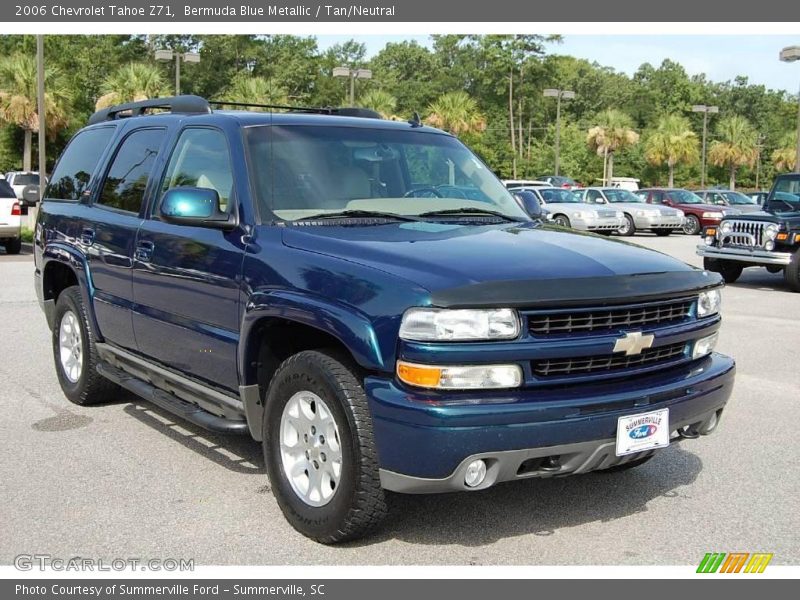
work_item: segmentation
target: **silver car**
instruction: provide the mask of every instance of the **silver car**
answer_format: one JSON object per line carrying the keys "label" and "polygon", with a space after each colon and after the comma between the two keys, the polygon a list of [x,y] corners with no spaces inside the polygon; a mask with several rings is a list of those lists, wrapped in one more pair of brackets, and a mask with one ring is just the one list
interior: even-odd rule
{"label": "silver car", "polygon": [[727,190],[704,190],[694,192],[699,196],[708,204],[720,206],[728,206],[736,209],[744,213],[757,212],[762,210],[761,204],[751,197],[740,192]]}
{"label": "silver car", "polygon": [[681,210],[664,206],[649,204],[643,199],[626,190],[618,188],[588,188],[581,190],[575,190],[582,193],[583,200],[589,204],[609,206],[624,212],[624,222],[617,232],[621,235],[632,236],[639,230],[648,230],[660,236],[667,236],[674,230],[682,229],[685,215]]}
{"label": "silver car", "polygon": [[622,227],[624,223],[624,213],[613,208],[597,206],[591,206],[584,203],[580,194],[568,189],[557,187],[523,187],[509,189],[513,192],[524,189],[532,192],[537,196],[544,207],[552,216],[552,220],[554,224],[579,230],[610,234]]}

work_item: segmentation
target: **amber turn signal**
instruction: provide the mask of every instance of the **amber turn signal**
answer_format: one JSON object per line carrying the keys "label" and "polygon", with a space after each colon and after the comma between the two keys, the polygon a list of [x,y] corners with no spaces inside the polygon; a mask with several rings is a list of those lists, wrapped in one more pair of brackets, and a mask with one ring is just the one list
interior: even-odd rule
{"label": "amber turn signal", "polygon": [[440,382],[442,369],[437,367],[407,363],[400,361],[397,364],[397,375],[400,380],[407,384],[416,386],[434,388],[438,387]]}

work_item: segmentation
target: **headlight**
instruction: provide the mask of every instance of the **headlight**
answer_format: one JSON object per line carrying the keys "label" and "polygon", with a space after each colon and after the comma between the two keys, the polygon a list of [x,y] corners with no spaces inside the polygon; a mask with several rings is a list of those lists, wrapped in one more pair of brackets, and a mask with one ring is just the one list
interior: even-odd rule
{"label": "headlight", "polygon": [[773,223],[766,226],[764,232],[766,237],[770,239],[775,239],[779,231],[779,226]]}
{"label": "headlight", "polygon": [[697,340],[696,340],[693,346],[692,355],[692,359],[697,359],[705,356],[711,353],[714,349],[718,340],[718,333],[716,332],[708,336]]}
{"label": "headlight", "polygon": [[401,339],[420,341],[458,341],[514,339],[520,334],[520,325],[517,311],[510,309],[457,309],[409,308],[403,316],[399,334]]}
{"label": "headlight", "polygon": [[702,212],[702,217],[706,219],[719,219],[722,217],[722,213],[718,212],[704,212],[703,214]]}
{"label": "headlight", "polygon": [[398,361],[396,370],[398,378],[405,383],[413,386],[440,389],[497,389],[519,387],[522,382],[522,369],[517,365],[483,365],[461,366],[442,366],[422,365]]}
{"label": "headlight", "polygon": [[699,294],[697,307],[697,317],[707,317],[716,314],[720,311],[721,303],[721,293],[718,288],[702,292]]}
{"label": "headlight", "polygon": [[723,221],[720,227],[720,230],[722,234],[727,234],[731,233],[733,229],[733,224],[729,221]]}

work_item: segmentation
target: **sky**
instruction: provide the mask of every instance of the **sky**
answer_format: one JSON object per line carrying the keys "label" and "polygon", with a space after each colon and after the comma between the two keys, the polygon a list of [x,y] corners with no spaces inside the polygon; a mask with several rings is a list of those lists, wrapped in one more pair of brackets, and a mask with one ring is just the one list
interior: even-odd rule
{"label": "sky", "polygon": [[[746,76],[752,84],[762,84],[771,89],[784,90],[796,95],[800,83],[800,63],[781,63],[778,58],[780,48],[800,44],[800,36],[768,35],[626,35],[614,34],[610,35],[564,35],[562,43],[547,45],[547,53],[569,55],[586,59],[631,75],[646,61],[657,67],[664,59],[669,58],[681,64],[690,75],[705,73],[708,79],[715,81],[733,80],[738,75]],[[319,45],[322,50],[352,38],[367,45],[368,56],[372,56],[380,51],[386,43],[413,39],[422,45],[430,47],[433,41],[427,35],[357,36],[318,36]]]}

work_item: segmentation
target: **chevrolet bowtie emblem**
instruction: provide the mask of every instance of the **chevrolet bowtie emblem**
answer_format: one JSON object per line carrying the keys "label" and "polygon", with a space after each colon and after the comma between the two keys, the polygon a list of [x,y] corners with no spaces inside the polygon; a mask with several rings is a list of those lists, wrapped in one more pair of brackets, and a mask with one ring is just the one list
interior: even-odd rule
{"label": "chevrolet bowtie emblem", "polygon": [[622,337],[616,340],[613,352],[625,352],[627,356],[640,354],[643,350],[651,347],[655,336],[651,334],[644,335],[640,332],[629,332]]}

